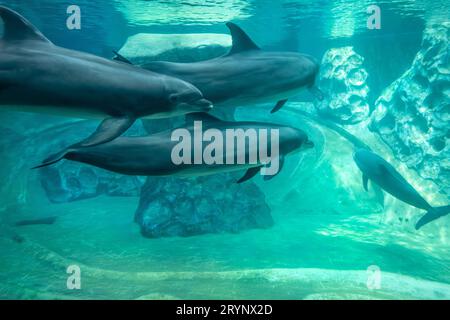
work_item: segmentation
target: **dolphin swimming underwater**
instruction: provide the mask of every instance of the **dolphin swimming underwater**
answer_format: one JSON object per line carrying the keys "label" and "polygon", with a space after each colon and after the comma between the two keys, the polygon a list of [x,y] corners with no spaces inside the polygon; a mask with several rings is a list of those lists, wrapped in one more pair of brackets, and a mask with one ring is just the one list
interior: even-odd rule
{"label": "dolphin swimming underwater", "polygon": [[432,207],[395,169],[395,168],[382,158],[376,154],[366,149],[358,149],[354,155],[354,159],[357,165],[363,174],[363,184],[366,191],[368,190],[367,184],[369,179],[387,192],[396,198],[408,204],[420,209],[426,210],[427,212],[416,224],[415,229],[419,229],[426,224],[438,218],[446,215],[450,213],[450,206],[436,207]]}
{"label": "dolphin swimming underwater", "polygon": [[83,118],[97,118],[104,119],[94,134],[82,142],[79,146],[91,146],[113,140],[127,130],[137,118],[145,117],[154,118],[169,117],[193,112],[206,111],[212,109],[212,104],[206,100],[198,89],[186,82],[166,75],[162,75],[127,64],[56,46],[52,43],[28,21],[13,10],[0,6],[0,15],[4,24],[4,33],[0,43],[0,109],[9,110],[58,114]]}
{"label": "dolphin swimming underwater", "polygon": [[[199,164],[174,163],[172,151],[179,142],[172,139],[172,134],[176,128],[143,137],[120,137],[110,142],[87,148],[69,148],[65,151],[55,155],[44,161],[39,167],[43,167],[64,159],[85,163],[118,173],[128,175],[155,176],[195,176],[208,175],[221,172],[228,172],[240,170],[247,170],[245,174],[238,182],[240,183],[252,178],[262,169],[268,166],[260,162],[254,163],[247,161],[242,164],[226,164],[227,155],[225,151],[220,155],[221,163]],[[247,129],[262,130],[279,129],[279,151],[278,156],[279,169],[277,173],[282,169],[284,157],[288,154],[305,149],[311,148],[315,145],[302,130],[275,124],[256,122],[225,122],[206,113],[187,115],[188,121],[181,129],[186,130],[195,137],[195,121],[201,121],[206,134],[208,128],[219,131],[224,135],[228,129],[246,130]],[[233,156],[237,158],[244,155],[247,160],[252,148],[258,148],[257,152],[265,152],[266,156],[270,145],[263,151],[260,143],[252,145],[247,141],[247,147],[243,151],[235,146]],[[205,152],[208,145],[202,144],[201,153]],[[195,159],[194,151],[189,159]],[[265,180],[269,179],[274,176],[264,176]],[[190,120],[194,120],[191,124]]]}
{"label": "dolphin swimming underwater", "polygon": [[[261,50],[242,29],[232,22],[226,24],[230,31],[232,38],[232,47],[228,54],[220,57],[204,61],[189,63],[178,63],[159,61],[152,62],[139,66],[145,69],[183,79],[200,89],[204,96],[214,104],[213,112],[228,115],[230,110],[234,111],[233,107],[270,102],[277,102],[271,113],[276,112],[286,103],[287,99],[297,94],[307,87],[320,99],[324,98],[322,94],[314,85],[319,69],[319,65],[313,57],[295,52],[270,52]],[[115,52],[117,60],[131,63],[126,58]]]}

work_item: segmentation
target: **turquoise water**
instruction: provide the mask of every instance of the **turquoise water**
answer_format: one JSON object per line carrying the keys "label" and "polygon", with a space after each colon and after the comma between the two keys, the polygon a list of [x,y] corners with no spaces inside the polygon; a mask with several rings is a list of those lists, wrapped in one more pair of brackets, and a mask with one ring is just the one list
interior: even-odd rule
{"label": "turquoise water", "polygon": [[[443,217],[419,231],[414,230],[414,222],[425,213],[386,194],[383,208],[372,189],[363,191],[360,172],[353,161],[354,139],[368,145],[392,164],[433,205],[448,205],[450,198],[448,152],[449,59],[438,69],[443,79],[430,95],[443,102],[442,123],[430,131],[447,130],[442,147],[434,149],[429,157],[443,157],[438,170],[425,170],[413,161],[415,151],[420,159],[425,150],[412,148],[405,153],[393,143],[389,132],[368,130],[371,115],[375,113],[378,99],[393,82],[404,76],[423,46],[424,31],[434,25],[443,25],[448,19],[448,1],[247,1],[241,0],[217,1],[74,1],[82,10],[81,30],[66,29],[66,1],[42,0],[25,4],[21,1],[0,1],[25,16],[55,44],[112,58],[112,51],[123,47],[128,38],[138,33],[176,34],[183,33],[228,33],[225,22],[236,22],[265,50],[301,51],[320,59],[332,48],[350,47],[364,59],[363,67],[368,72],[366,99],[371,113],[364,120],[349,124],[321,114],[313,116],[315,106],[312,97],[295,97],[278,113],[270,115],[271,105],[256,105],[237,108],[235,120],[270,121],[304,129],[315,143],[314,151],[288,156],[283,172],[268,182],[257,176],[243,193],[226,181],[216,187],[220,201],[208,209],[212,212],[222,210],[235,216],[239,209],[228,207],[231,198],[258,199],[266,205],[274,223],[263,228],[250,227],[234,232],[213,232],[189,236],[144,237],[133,219],[141,198],[141,189],[146,177],[133,179],[99,170],[86,170],[87,165],[62,163],[57,166],[57,172],[65,179],[57,189],[44,186],[47,180],[55,183],[54,172],[30,170],[53,148],[66,141],[80,139],[95,128],[98,122],[52,116],[2,111],[0,129],[1,175],[0,198],[0,298],[7,299],[325,299],[448,299],[450,295],[450,253],[449,217]],[[381,30],[367,30],[367,7],[374,3],[381,7]],[[66,268],[75,264],[81,269],[81,290],[68,290]],[[380,288],[369,288],[367,268],[374,265],[381,270]],[[173,206],[181,203],[181,195],[174,191],[180,181],[163,182]],[[187,179],[191,188],[209,188],[222,177],[209,176],[204,182]],[[56,223],[16,226],[18,221],[56,216]],[[420,145],[428,142],[425,132],[414,132]],[[128,134],[142,134],[142,125],[138,122]],[[195,197],[194,206],[201,206],[201,195]],[[402,118],[396,118],[397,128],[403,123]],[[405,111],[411,102],[404,98]],[[405,119],[416,116],[412,111]]]}

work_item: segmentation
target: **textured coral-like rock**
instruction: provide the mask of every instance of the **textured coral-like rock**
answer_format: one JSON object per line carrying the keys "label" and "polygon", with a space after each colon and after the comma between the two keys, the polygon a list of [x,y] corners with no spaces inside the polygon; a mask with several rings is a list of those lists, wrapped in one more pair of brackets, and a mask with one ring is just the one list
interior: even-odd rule
{"label": "textured coral-like rock", "polygon": [[375,102],[375,109],[371,117],[370,129],[379,134],[385,143],[389,145],[395,155],[410,167],[415,169],[422,177],[434,180],[440,187],[443,193],[450,195],[450,147],[449,143],[450,131],[450,59],[449,42],[450,22],[442,25],[436,25],[425,30],[420,51],[417,54],[410,69],[405,72],[401,77],[389,86]]}
{"label": "textured coral-like rock", "polygon": [[209,233],[219,233],[223,232],[236,233],[244,230],[256,228],[267,228],[273,225],[270,209],[265,202],[264,195],[252,181],[237,185],[236,181],[242,173],[236,174],[225,173],[210,176],[187,179],[183,178],[159,177],[149,177],[141,192],[140,204],[136,212],[135,220],[141,227],[142,234],[147,237],[154,238],[169,236],[190,236]]}
{"label": "textured coral-like rock", "polygon": [[327,51],[322,60],[319,82],[319,86],[325,94],[325,99],[316,103],[316,108],[321,115],[332,118],[335,121],[344,124],[354,124],[366,119],[371,111],[367,100],[369,91],[369,88],[366,82],[368,74],[363,65],[364,58],[354,52],[353,47],[344,47],[340,48],[334,48]]}
{"label": "textured coral-like rock", "polygon": [[224,34],[147,34],[141,33],[129,37],[124,46],[120,49],[119,53],[135,64],[142,65],[152,61],[159,60],[177,62],[192,62],[211,59],[227,53],[231,45],[231,36]]}
{"label": "textured coral-like rock", "polygon": [[49,200],[54,203],[62,203],[91,198],[101,195],[120,196],[139,196],[140,190],[143,183],[143,179],[132,176],[124,176],[112,173],[86,165],[75,163],[66,162],[56,166],[42,169],[41,176],[41,184]]}

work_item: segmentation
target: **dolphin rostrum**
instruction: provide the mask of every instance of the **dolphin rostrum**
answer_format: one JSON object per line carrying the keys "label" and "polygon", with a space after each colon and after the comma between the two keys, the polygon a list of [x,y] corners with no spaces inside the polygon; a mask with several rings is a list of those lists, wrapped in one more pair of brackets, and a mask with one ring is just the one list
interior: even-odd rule
{"label": "dolphin rostrum", "polygon": [[366,191],[368,190],[368,180],[370,180],[387,192],[396,198],[408,204],[420,209],[426,210],[427,212],[424,216],[420,218],[415,227],[417,229],[434,220],[450,213],[450,206],[432,207],[395,169],[392,165],[378,155],[366,149],[358,149],[354,155],[354,159],[357,165],[363,174],[363,185]]}
{"label": "dolphin rostrum", "polygon": [[[195,123],[201,120],[205,134],[211,129],[218,134],[226,137],[227,141],[236,137],[228,138],[226,131],[230,129],[248,133],[248,129],[257,131],[258,143],[252,144],[247,140],[241,140],[247,147],[238,149],[239,142],[235,144],[231,154],[234,159],[249,159],[251,152],[268,155],[271,141],[266,139],[267,145],[261,144],[261,132],[277,128],[279,138],[277,158],[279,169],[275,174],[263,176],[266,181],[281,171],[284,161],[284,156],[303,149],[313,148],[314,144],[302,130],[275,124],[256,122],[226,122],[205,113],[188,115],[186,125],[182,127],[168,130],[143,137],[120,137],[110,142],[87,148],[70,147],[66,150],[47,159],[37,167],[43,167],[64,159],[85,163],[118,173],[128,175],[157,176],[197,176],[241,170],[247,170],[245,174],[238,182],[240,183],[250,179],[269,165],[260,161],[252,163],[250,161],[229,163],[230,150],[218,153],[219,149],[214,150],[216,161],[211,163],[201,162],[195,162],[196,154],[195,141],[188,141],[189,146],[195,151],[188,156],[192,163],[176,163],[173,156],[175,148],[179,141],[173,140],[173,133],[179,129],[184,130],[195,137],[197,133]],[[201,153],[205,154],[207,149],[211,151],[211,144],[204,144],[199,147]],[[271,163],[275,156],[271,153]],[[216,140],[209,136],[208,141]]]}
{"label": "dolphin rostrum", "polygon": [[[271,113],[275,112],[282,108],[288,98],[297,94],[307,87],[318,99],[323,99],[323,95],[315,85],[315,79],[319,70],[319,65],[313,57],[303,54],[292,52],[270,52],[261,50],[243,30],[234,23],[229,22],[225,25],[229,28],[232,38],[232,47],[228,54],[220,57],[204,61],[189,63],[179,63],[156,61],[141,65],[142,68],[182,79],[196,86],[215,106],[214,111],[228,115],[229,108],[266,102],[277,102]],[[115,59],[130,63],[126,58],[116,53]]]}
{"label": "dolphin rostrum", "polygon": [[94,134],[79,144],[81,146],[91,146],[110,141],[124,133],[133,123],[138,118],[144,117],[155,118],[169,117],[193,112],[206,111],[212,108],[212,104],[204,98],[198,89],[185,81],[132,66],[128,64],[98,57],[90,54],[58,47],[52,43],[28,21],[13,10],[0,6],[0,16],[4,23],[4,34],[0,42],[0,104],[2,109],[8,109],[31,112],[40,112],[65,115],[83,118],[97,118],[104,119]]}

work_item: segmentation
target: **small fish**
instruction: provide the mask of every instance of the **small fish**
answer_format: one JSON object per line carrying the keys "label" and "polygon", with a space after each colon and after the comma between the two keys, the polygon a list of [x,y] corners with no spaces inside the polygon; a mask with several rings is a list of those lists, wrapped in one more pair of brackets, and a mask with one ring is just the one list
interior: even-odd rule
{"label": "small fish", "polygon": [[41,224],[49,225],[54,224],[57,218],[56,216],[52,216],[50,217],[35,219],[33,219],[21,220],[15,223],[15,226],[19,226],[36,225],[43,225]]}

